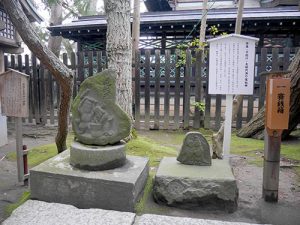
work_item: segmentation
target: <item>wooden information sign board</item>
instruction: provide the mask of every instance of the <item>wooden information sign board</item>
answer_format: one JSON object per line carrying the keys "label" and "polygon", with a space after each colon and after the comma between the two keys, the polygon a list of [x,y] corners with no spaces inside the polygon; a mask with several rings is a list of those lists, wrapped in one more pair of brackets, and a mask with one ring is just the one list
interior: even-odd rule
{"label": "wooden information sign board", "polygon": [[1,113],[6,116],[15,117],[16,137],[17,167],[18,165],[18,179],[20,183],[28,179],[28,175],[24,175],[24,164],[23,160],[25,152],[23,151],[22,136],[22,117],[28,117],[29,111],[29,76],[25,74],[12,69],[0,74],[0,86],[1,108]]}
{"label": "wooden information sign board", "polygon": [[28,100],[29,92],[29,76],[25,74],[15,70],[10,70],[6,72],[1,74],[0,75],[0,92],[1,100],[2,114],[7,116],[16,117],[28,117],[29,113],[29,98]]}

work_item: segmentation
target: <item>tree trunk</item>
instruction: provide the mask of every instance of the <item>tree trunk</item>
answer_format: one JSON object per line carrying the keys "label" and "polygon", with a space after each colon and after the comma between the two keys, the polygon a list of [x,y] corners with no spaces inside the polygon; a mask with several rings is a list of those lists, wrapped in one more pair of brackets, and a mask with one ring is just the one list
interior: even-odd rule
{"label": "tree trunk", "polygon": [[73,75],[72,71],[67,68],[55,55],[55,54],[40,41],[37,34],[26,16],[18,0],[1,0],[4,6],[5,10],[8,14],[17,31],[18,31],[21,37],[24,42],[28,47],[36,56],[40,61],[50,72],[54,77],[61,87],[62,92],[62,96],[61,101],[59,108],[58,121],[58,133],[56,137],[57,145],[58,152],[63,152],[66,148],[66,139],[68,131],[68,122],[70,109],[70,105],[72,93],[73,81]]}
{"label": "tree trunk", "polygon": [[[291,90],[290,103],[289,124],[289,128],[282,133],[282,138],[286,138],[297,126],[300,122],[300,53],[299,49],[294,59],[287,70],[292,72],[285,76],[291,78]],[[249,138],[249,137],[262,139],[264,134],[264,130],[265,126],[264,127],[265,117],[265,107],[263,107],[245,126],[238,131],[237,136],[242,137]]]}
{"label": "tree trunk", "polygon": [[89,6],[87,10],[87,15],[96,15],[97,13],[97,1],[99,0],[89,0]]}
{"label": "tree trunk", "polygon": [[117,95],[117,102],[124,111],[132,118],[132,89],[131,64],[132,66],[131,57],[131,44],[130,21],[130,0],[105,0],[104,2],[105,10],[107,18],[107,43],[106,47],[107,55],[108,68],[116,71],[117,73],[116,87]]}
{"label": "tree trunk", "polygon": [[207,22],[207,16],[208,10],[207,8],[208,0],[204,0],[203,3],[202,15],[201,22],[200,33],[199,38],[200,44],[204,43],[205,41],[206,30]]}
{"label": "tree trunk", "polygon": [[[50,15],[50,21],[49,19],[50,26],[61,25],[62,23],[63,18],[62,17],[62,3],[58,1],[58,2],[51,4]],[[62,36],[51,36],[50,34],[48,42],[48,47],[58,58],[60,54],[62,40]]]}
{"label": "tree trunk", "polygon": [[134,10],[133,15],[132,32],[132,62],[135,62],[135,51],[139,49],[139,45],[140,31],[140,0],[134,0]]}

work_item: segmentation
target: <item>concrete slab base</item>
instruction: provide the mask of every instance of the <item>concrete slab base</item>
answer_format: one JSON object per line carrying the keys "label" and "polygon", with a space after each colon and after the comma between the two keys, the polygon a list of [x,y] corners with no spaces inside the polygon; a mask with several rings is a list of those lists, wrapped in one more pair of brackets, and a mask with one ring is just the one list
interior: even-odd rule
{"label": "concrete slab base", "polygon": [[149,172],[148,159],[143,157],[127,156],[125,165],[119,168],[102,171],[88,171],[78,169],[70,165],[70,152],[67,150],[35,167],[30,170],[30,180],[31,198],[44,201],[51,202],[70,204],[80,208],[98,208],[133,212],[135,204],[138,200],[144,188]]}
{"label": "concrete slab base", "polygon": [[125,212],[111,211],[99,209],[78,209],[73,206],[69,205],[54,203],[49,203],[38,201],[29,200],[14,211],[12,215],[8,219],[3,222],[3,225],[76,225],[100,225],[129,225],[133,224],[135,217],[134,213]]}
{"label": "concrete slab base", "polygon": [[177,207],[186,208],[202,207],[205,209],[210,209],[214,210],[217,209],[233,212],[237,209],[238,191],[237,184],[228,161],[226,160],[212,160],[212,166],[203,166],[185,165],[178,162],[175,157],[164,157],[160,164],[154,179],[153,195],[156,202],[160,204],[164,204]]}
{"label": "concrete slab base", "polygon": [[256,225],[252,224],[239,222],[229,222],[214,220],[199,219],[184,217],[162,216],[164,215],[145,214],[139,217],[132,213],[98,209],[79,209],[74,206],[56,203],[50,203],[33,200],[29,200],[16,209],[8,219],[3,222],[3,225],[75,225],[133,225],[205,225]]}
{"label": "concrete slab base", "polygon": [[241,222],[229,222],[216,220],[196,219],[195,218],[179,217],[166,216],[150,214],[145,214],[140,217],[136,218],[134,225],[256,225],[254,224],[245,223]]}

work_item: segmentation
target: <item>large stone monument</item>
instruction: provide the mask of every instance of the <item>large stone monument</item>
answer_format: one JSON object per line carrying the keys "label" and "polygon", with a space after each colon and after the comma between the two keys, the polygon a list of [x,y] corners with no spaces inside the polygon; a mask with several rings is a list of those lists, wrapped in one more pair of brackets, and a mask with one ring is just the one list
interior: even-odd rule
{"label": "large stone monument", "polygon": [[201,207],[205,209],[219,209],[231,212],[235,211],[237,207],[238,191],[237,185],[230,166],[228,160],[211,160],[209,144],[201,133],[197,132],[191,132],[187,133],[180,151],[177,158],[173,157],[164,157],[160,163],[160,164],[154,179],[153,196],[157,203],[183,208],[188,208]]}
{"label": "large stone monument", "polygon": [[148,165],[148,159],[142,157],[126,156],[126,145],[122,140],[130,135],[131,122],[128,116],[116,103],[116,88],[115,83],[116,77],[116,73],[110,70],[106,70],[85,80],[81,85],[79,92],[72,105],[72,124],[75,135],[75,139],[71,145],[70,149],[47,161],[34,168],[30,172],[31,197],[34,199],[60,203],[71,204],[79,208],[97,208],[110,209],[122,211],[134,211],[134,206],[141,194],[147,179],[149,170]]}
{"label": "large stone monument", "polygon": [[111,71],[107,70],[100,75],[97,75],[85,80],[82,84],[79,92],[72,105],[72,124],[76,139],[71,146],[70,151],[70,164],[76,167],[89,170],[103,170],[116,168],[122,166],[126,162],[125,144],[120,141],[130,135],[130,130],[131,124],[130,119],[126,113],[116,104],[116,93],[115,84],[116,74]]}

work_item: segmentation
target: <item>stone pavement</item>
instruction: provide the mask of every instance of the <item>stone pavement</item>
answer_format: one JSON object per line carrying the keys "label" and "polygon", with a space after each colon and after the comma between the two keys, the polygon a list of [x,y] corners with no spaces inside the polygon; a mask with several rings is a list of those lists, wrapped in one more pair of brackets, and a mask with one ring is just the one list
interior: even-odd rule
{"label": "stone pavement", "polygon": [[3,225],[74,225],[72,224],[81,225],[133,225],[231,225],[251,225],[248,223],[228,222],[213,220],[196,219],[183,217],[159,216],[161,215],[146,214],[141,216],[137,216],[133,213],[98,209],[79,209],[73,206],[56,203],[49,203],[33,200],[29,200],[14,211],[12,215],[8,219],[3,222]]}

